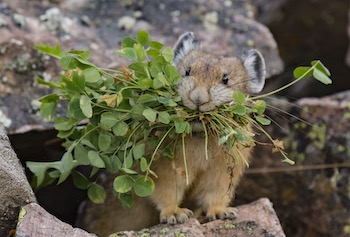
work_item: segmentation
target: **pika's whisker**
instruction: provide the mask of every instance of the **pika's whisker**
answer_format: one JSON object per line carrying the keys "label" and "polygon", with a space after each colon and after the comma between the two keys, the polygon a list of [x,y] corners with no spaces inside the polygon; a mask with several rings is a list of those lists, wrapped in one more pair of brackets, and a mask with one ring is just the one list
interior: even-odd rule
{"label": "pika's whisker", "polygon": [[268,108],[271,108],[282,113],[283,114],[287,115],[297,120],[306,124],[310,126],[312,126],[312,124],[303,119],[301,119],[301,118],[297,116],[292,114],[292,113],[285,111],[284,110],[272,105],[267,105]]}

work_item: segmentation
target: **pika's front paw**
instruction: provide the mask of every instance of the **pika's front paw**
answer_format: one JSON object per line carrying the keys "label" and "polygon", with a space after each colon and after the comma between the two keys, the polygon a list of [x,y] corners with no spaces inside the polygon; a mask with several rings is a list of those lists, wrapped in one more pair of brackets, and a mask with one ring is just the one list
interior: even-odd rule
{"label": "pika's front paw", "polygon": [[237,209],[232,207],[213,207],[208,209],[206,216],[208,219],[210,221],[218,219],[233,219],[237,217]]}
{"label": "pika's front paw", "polygon": [[176,211],[172,210],[172,211],[163,210],[160,214],[160,222],[163,223],[172,224],[183,223],[190,219],[193,215],[193,212],[190,210],[186,208],[177,208]]}

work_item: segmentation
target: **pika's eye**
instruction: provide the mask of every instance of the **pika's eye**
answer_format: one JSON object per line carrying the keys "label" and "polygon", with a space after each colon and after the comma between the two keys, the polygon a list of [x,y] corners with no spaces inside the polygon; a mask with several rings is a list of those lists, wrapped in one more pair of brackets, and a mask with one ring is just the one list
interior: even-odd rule
{"label": "pika's eye", "polygon": [[227,74],[223,74],[222,81],[222,83],[226,85],[227,84],[229,79]]}
{"label": "pika's eye", "polygon": [[191,68],[192,67],[188,67],[186,70],[186,76],[190,76]]}

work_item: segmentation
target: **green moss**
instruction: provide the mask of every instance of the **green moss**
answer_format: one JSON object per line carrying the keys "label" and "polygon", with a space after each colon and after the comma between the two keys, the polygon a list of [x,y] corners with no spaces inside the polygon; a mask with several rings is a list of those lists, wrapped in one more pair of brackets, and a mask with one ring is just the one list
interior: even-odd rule
{"label": "green moss", "polygon": [[229,221],[225,221],[223,226],[225,230],[226,228],[226,230],[235,229],[236,227],[237,226]]}
{"label": "green moss", "polygon": [[299,123],[294,123],[293,126],[295,129],[305,129],[307,126],[307,124],[303,122],[297,122]]}
{"label": "green moss", "polygon": [[249,235],[252,235],[254,231],[255,228],[256,230],[257,225],[256,223],[252,221],[248,221],[244,227],[245,232]]}
{"label": "green moss", "polygon": [[300,115],[302,116],[300,117],[307,118],[308,117],[310,112],[310,108],[307,106],[303,106],[301,109]]}
{"label": "green moss", "polygon": [[324,148],[326,141],[326,125],[324,124],[320,125],[314,125],[312,126],[311,131],[308,132],[307,137],[311,139],[313,145],[320,150]]}
{"label": "green moss", "polygon": [[120,232],[115,233],[111,235],[109,236],[111,237],[121,237],[128,236],[122,231]]}
{"label": "green moss", "polygon": [[148,228],[144,228],[146,229],[142,229],[142,230],[137,232],[137,237],[151,237],[151,236],[150,232]]}
{"label": "green moss", "polygon": [[305,155],[304,153],[300,153],[298,152],[298,148],[299,144],[297,139],[294,139],[293,133],[291,136],[288,136],[283,139],[283,142],[284,146],[288,151],[289,156],[294,160],[294,161],[299,163],[304,161],[305,159]]}
{"label": "green moss", "polygon": [[23,208],[21,208],[21,209],[18,216],[18,225],[20,223],[22,219],[26,214],[26,210]]}
{"label": "green moss", "polygon": [[248,46],[252,47],[256,44],[255,43],[253,40],[249,39],[249,41],[248,39],[246,43],[247,45]]}
{"label": "green moss", "polygon": [[160,234],[165,234],[169,232],[169,228],[165,227],[160,230]]}
{"label": "green moss", "polygon": [[350,110],[350,102],[348,102],[346,106],[346,108]]}
{"label": "green moss", "polygon": [[345,225],[343,229],[344,234],[350,234],[350,225]]}
{"label": "green moss", "polygon": [[186,237],[186,234],[179,230],[178,230],[174,232],[175,237]]}
{"label": "green moss", "polygon": [[340,153],[345,151],[346,149],[343,145],[339,144],[338,143],[337,150],[339,153]]}
{"label": "green moss", "polygon": [[23,73],[33,68],[35,68],[35,64],[33,64],[31,55],[27,53],[19,55],[14,61],[13,61],[7,65],[7,69],[17,71],[15,72]]}

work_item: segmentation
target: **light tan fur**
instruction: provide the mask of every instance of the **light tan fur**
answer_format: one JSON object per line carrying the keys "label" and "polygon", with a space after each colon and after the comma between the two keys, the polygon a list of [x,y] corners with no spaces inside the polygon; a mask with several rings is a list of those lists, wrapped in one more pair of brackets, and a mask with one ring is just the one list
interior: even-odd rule
{"label": "light tan fur", "polygon": [[[235,57],[222,57],[218,56],[198,50],[193,50],[177,65],[180,75],[185,75],[189,67],[190,69],[190,76],[186,77],[183,77],[178,87],[178,93],[181,95],[183,104],[191,109],[197,109],[203,112],[212,110],[224,103],[232,101],[232,95],[233,91],[237,91],[248,92],[248,76],[241,60]],[[224,73],[229,79],[227,85],[222,84],[221,81]],[[199,106],[195,104],[199,102]]]}
{"label": "light tan fur", "polygon": [[[152,195],[146,198],[139,198],[135,196],[136,201],[134,206],[130,209],[123,209],[116,198],[112,194],[112,176],[104,186],[109,188],[108,200],[100,207],[94,208],[89,204],[85,211],[83,227],[102,236],[121,230],[138,230],[161,222],[173,224],[182,223],[189,219],[194,213],[196,217],[204,213],[207,219],[212,220],[218,218],[233,218],[237,215],[235,207],[228,207],[234,195],[234,191],[246,167],[246,163],[237,153],[234,149],[228,150],[223,146],[218,145],[218,138],[210,134],[208,148],[208,160],[205,159],[205,139],[200,124],[192,123],[193,133],[185,137],[185,148],[188,176],[186,176],[185,162],[180,141],[178,146],[175,159],[171,160],[161,157],[154,161],[152,169],[158,176],[155,180],[155,189]],[[175,50],[180,47],[181,51],[175,59],[176,65],[182,78],[178,86],[178,92],[181,96],[183,104],[191,109],[202,111],[209,111],[224,103],[232,101],[232,95],[235,90],[250,92],[254,78],[250,76],[256,72],[248,71],[257,68],[254,64],[256,59],[263,60],[260,54],[255,51],[245,58],[232,57],[228,58],[212,55],[201,50],[194,42],[192,32],[181,37]],[[249,161],[250,148],[239,147],[239,152]],[[223,83],[222,78],[225,73],[229,79],[227,83]],[[262,75],[264,76],[265,66],[262,61]],[[92,207],[95,212],[91,214]],[[190,67],[190,73],[186,74]]]}
{"label": "light tan fur", "polygon": [[[206,213],[207,218],[211,220],[218,218],[222,219],[227,218],[234,218],[236,215],[236,208],[228,207],[234,194],[234,190],[238,183],[246,165],[242,159],[234,159],[235,151],[225,151],[222,146],[218,146],[217,138],[210,137],[208,150],[209,154],[208,160],[205,159],[203,134],[196,134],[186,137],[185,143],[189,185],[187,185],[185,172],[184,161],[181,150],[174,161],[162,157],[154,162],[153,171],[158,175],[158,179],[155,179],[155,189],[152,195],[147,198],[141,198],[134,196],[135,200],[135,204],[129,210],[121,207],[119,200],[113,196],[112,185],[113,177],[110,177],[109,181],[103,185],[108,189],[108,196],[107,201],[96,208],[89,204],[85,210],[85,214],[83,226],[84,228],[101,236],[106,236],[114,232],[124,230],[137,230],[157,224],[161,221],[173,224],[178,223],[182,223],[192,217],[192,210],[195,214],[195,218],[199,217],[202,213]],[[241,149],[241,151],[245,157],[249,158],[249,148]],[[94,213],[88,210],[94,210]]]}

